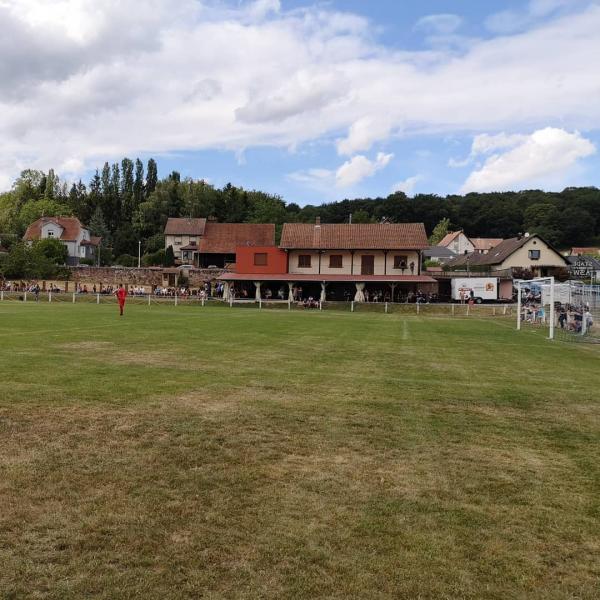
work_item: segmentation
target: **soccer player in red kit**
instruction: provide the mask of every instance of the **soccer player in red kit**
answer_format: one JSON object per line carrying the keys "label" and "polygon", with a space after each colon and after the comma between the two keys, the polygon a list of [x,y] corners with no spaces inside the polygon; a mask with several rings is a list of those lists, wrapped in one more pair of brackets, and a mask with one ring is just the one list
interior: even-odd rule
{"label": "soccer player in red kit", "polygon": [[124,287],[123,284],[120,284],[119,288],[116,293],[117,298],[119,304],[120,316],[123,316],[124,312],[124,308],[127,295],[127,291]]}

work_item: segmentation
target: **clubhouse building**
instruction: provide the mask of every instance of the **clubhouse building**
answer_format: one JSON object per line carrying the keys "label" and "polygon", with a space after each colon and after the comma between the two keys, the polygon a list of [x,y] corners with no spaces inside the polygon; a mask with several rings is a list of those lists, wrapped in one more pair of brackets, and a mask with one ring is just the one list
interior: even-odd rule
{"label": "clubhouse building", "polygon": [[318,218],[314,224],[294,223],[283,224],[280,246],[243,246],[236,248],[236,262],[234,271],[221,275],[220,279],[225,285],[225,297],[234,292],[236,297],[294,299],[295,291],[300,290],[300,295],[318,300],[349,300],[362,301],[369,299],[400,301],[420,291],[426,293],[438,289],[436,280],[421,271],[422,253],[428,246],[424,225],[420,223],[382,224],[321,224]]}

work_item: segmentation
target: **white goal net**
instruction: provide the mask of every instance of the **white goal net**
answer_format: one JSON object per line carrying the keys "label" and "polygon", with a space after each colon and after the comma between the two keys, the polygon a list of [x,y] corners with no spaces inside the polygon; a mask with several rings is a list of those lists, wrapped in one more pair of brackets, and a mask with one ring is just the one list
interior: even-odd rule
{"label": "white goal net", "polygon": [[538,279],[516,281],[515,285],[517,293],[518,312],[517,330],[525,329],[541,331],[550,339],[558,338],[573,341],[600,342],[600,286],[594,286],[572,281],[563,283],[555,282],[554,278],[536,278]]}

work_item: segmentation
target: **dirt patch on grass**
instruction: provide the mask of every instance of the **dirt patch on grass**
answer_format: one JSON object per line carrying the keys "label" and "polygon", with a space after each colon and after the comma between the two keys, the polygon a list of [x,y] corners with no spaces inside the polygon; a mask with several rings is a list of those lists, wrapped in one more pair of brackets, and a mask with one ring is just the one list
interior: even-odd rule
{"label": "dirt patch on grass", "polygon": [[81,353],[93,353],[93,358],[107,364],[127,365],[157,367],[164,367],[183,370],[194,369],[194,365],[185,354],[178,354],[156,350],[128,350],[113,342],[105,341],[82,341],[72,343],[62,344],[60,348],[71,352],[80,354],[80,357],[85,358]]}
{"label": "dirt patch on grass", "polygon": [[79,341],[81,342],[76,342],[61,344],[59,347],[62,349],[75,352],[84,351],[99,350],[106,351],[112,348],[116,348],[116,344],[112,342],[106,341]]}

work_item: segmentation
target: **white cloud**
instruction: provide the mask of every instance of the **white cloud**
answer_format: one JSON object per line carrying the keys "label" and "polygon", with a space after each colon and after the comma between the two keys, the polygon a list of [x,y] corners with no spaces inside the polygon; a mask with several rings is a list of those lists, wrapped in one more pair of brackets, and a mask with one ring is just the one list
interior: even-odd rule
{"label": "white cloud", "polygon": [[392,159],[394,155],[380,152],[373,161],[362,155],[356,155],[344,163],[336,170],[316,168],[296,172],[288,175],[289,179],[323,192],[330,191],[332,187],[343,188],[349,187],[358,183],[364,179],[372,176],[379,171],[387,166]]}
{"label": "white cloud", "polygon": [[360,182],[364,179],[372,176],[378,171],[387,166],[393,157],[393,154],[384,154],[381,151],[373,161],[362,155],[358,155],[341,165],[336,172],[336,185],[339,187],[348,187]]}
{"label": "white cloud", "polygon": [[415,27],[416,30],[423,30],[440,34],[445,35],[454,33],[462,24],[462,18],[455,14],[433,14],[421,18],[416,22]]}
{"label": "white cloud", "polygon": [[349,155],[359,151],[365,151],[370,149],[377,140],[384,139],[388,136],[390,129],[390,122],[383,117],[378,117],[368,116],[357,120],[351,126],[347,137],[338,141],[337,146],[338,152],[343,155]]}
{"label": "white cloud", "polygon": [[523,9],[519,10],[511,9],[500,11],[489,16],[486,20],[486,26],[490,31],[503,34],[510,33],[524,28],[540,19],[550,16],[554,13],[577,9],[582,6],[589,5],[591,0],[530,0]]}
{"label": "white cloud", "polygon": [[416,185],[424,178],[420,175],[416,175],[408,178],[395,184],[392,189],[392,192],[401,191],[399,192],[404,192],[407,196],[411,196],[414,192]]}
{"label": "white cloud", "polygon": [[[350,157],[365,152],[393,135],[443,134],[534,130],[548,125],[585,131],[600,127],[600,90],[596,68],[600,60],[600,7],[592,5],[567,14],[553,8],[543,25],[517,35],[471,42],[458,54],[443,50],[403,51],[375,43],[376,30],[365,18],[337,11],[326,3],[287,12],[276,0],[261,0],[253,3],[175,0],[0,0],[0,178],[9,182],[25,166],[47,169],[75,159],[86,168],[127,155],[207,149],[239,150],[268,145],[289,149],[318,139],[336,143],[339,154]],[[452,28],[457,19],[429,20],[427,33]],[[546,11],[541,3],[530,10]]]}
{"label": "white cloud", "polygon": [[519,134],[512,134],[500,133],[495,135],[485,134],[481,134],[474,137],[472,144],[470,155],[463,160],[451,158],[448,162],[448,166],[455,168],[461,168],[469,165],[480,155],[489,153],[495,150],[510,148],[515,146],[527,140],[527,136]]}
{"label": "white cloud", "polygon": [[[565,175],[579,160],[595,153],[596,147],[578,132],[570,133],[562,129],[548,127],[534,132],[529,136],[519,136],[520,140],[512,145],[506,152],[492,155],[485,162],[482,167],[471,173],[461,189],[461,193],[492,191],[501,191],[515,189],[534,182],[538,182],[545,177],[555,177]],[[486,144],[483,151],[487,152],[491,149],[506,148],[506,145]],[[516,136],[505,136],[505,141],[509,139],[514,142]]]}

